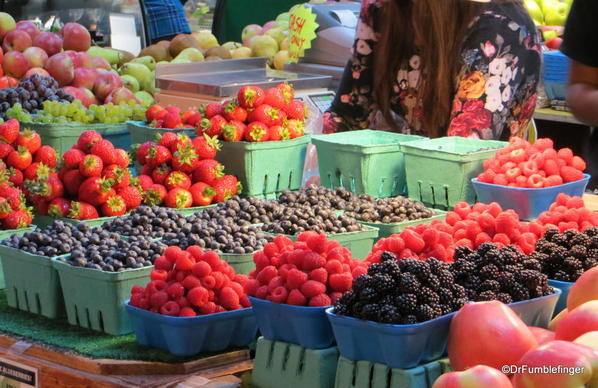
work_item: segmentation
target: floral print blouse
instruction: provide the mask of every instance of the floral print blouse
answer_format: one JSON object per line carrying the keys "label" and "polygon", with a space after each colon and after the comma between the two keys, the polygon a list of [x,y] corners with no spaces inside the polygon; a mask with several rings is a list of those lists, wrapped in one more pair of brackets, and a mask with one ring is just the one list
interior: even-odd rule
{"label": "floral print blouse", "polygon": [[[449,124],[447,130],[447,135],[487,139],[503,139],[524,133],[534,112],[537,97],[536,88],[538,83],[541,63],[541,48],[539,35],[531,19],[520,3],[515,2],[498,5],[492,1],[472,23],[461,52],[462,66],[457,78]],[[374,54],[376,47],[378,20],[382,3],[389,0],[363,0],[362,9],[352,56],[346,68],[334,102],[324,117],[324,133],[365,128],[390,129],[376,106],[372,90]],[[399,125],[395,131],[420,135],[427,135],[421,124],[421,119],[425,113],[417,96],[422,76],[420,69],[420,57],[415,51],[406,62],[399,66],[396,79],[388,81],[393,83],[391,106]]]}

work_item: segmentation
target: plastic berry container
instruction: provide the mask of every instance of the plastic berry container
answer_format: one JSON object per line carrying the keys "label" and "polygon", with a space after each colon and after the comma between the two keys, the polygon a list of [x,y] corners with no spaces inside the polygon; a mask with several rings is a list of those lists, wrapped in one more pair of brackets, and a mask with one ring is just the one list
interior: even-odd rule
{"label": "plastic berry container", "polygon": [[549,285],[561,291],[561,293],[555,307],[554,314],[555,315],[567,308],[567,301],[569,293],[571,289],[575,282],[569,282],[549,279],[548,281]]}

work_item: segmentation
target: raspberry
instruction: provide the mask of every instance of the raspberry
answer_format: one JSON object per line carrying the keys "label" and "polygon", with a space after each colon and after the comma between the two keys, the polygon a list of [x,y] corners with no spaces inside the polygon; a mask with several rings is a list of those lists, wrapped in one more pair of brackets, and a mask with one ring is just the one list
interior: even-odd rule
{"label": "raspberry", "polygon": [[501,243],[505,245],[505,246],[510,244],[511,242],[510,238],[506,234],[502,233],[497,233],[494,237],[492,241],[495,243]]}
{"label": "raspberry", "polygon": [[510,170],[505,171],[505,175],[508,181],[511,182],[515,182],[518,177],[522,175],[522,171],[520,168],[516,167],[517,168],[508,169]]}
{"label": "raspberry", "polygon": [[538,165],[533,161],[529,161],[522,163],[522,167],[521,170],[523,174],[524,175],[528,177],[538,172]]}
{"label": "raspberry", "polygon": [[244,286],[245,293],[250,296],[256,296],[257,291],[260,286],[260,282],[256,279],[249,279]]}
{"label": "raspberry", "polygon": [[211,273],[212,278],[213,276],[216,282],[215,286],[216,287],[214,288],[219,289],[223,287],[228,284],[230,280],[225,274],[218,271]]}
{"label": "raspberry", "polygon": [[422,237],[424,241],[427,246],[434,246],[438,241],[439,236],[438,231],[434,230],[436,229],[429,228],[423,232]]}
{"label": "raspberry", "polygon": [[214,312],[219,313],[226,312],[227,310],[223,307],[220,305],[216,305],[216,311]]}
{"label": "raspberry", "polygon": [[207,289],[203,287],[199,286],[188,291],[187,298],[190,303],[195,306],[200,307],[208,302],[209,294]]}
{"label": "raspberry", "polygon": [[254,254],[253,260],[257,270],[260,271],[265,267],[269,265],[270,265],[270,260],[263,250]]}
{"label": "raspberry", "polygon": [[342,272],[342,264],[340,261],[336,260],[331,260],[326,263],[325,268],[328,273],[329,274],[333,274]]}
{"label": "raspberry", "polygon": [[213,313],[217,312],[217,307],[215,303],[211,301],[209,301],[203,304],[204,305],[199,306],[200,313],[203,315],[213,314]]}
{"label": "raspberry", "polygon": [[[308,275],[305,273],[297,269],[293,269],[288,272],[286,284],[289,289],[299,289],[308,279]],[[340,263],[338,264],[342,267]]]}
{"label": "raspberry", "polygon": [[311,307],[323,307],[330,306],[332,302],[331,303],[331,298],[327,295],[322,293],[311,298],[310,297],[309,304],[307,304]]}
{"label": "raspberry", "polygon": [[164,270],[158,269],[153,269],[150,273],[150,279],[153,280],[167,280],[168,276],[168,272]]}
{"label": "raspberry", "polygon": [[445,232],[440,232],[439,235],[438,243],[446,248],[447,248],[452,245],[453,239],[451,235]]}
{"label": "raspberry", "polygon": [[570,208],[564,213],[562,217],[563,221],[568,222],[574,222],[578,223],[580,220],[580,215],[577,210],[577,209],[574,208]]}
{"label": "raspberry", "polygon": [[586,168],[586,163],[583,158],[582,158],[578,156],[574,156],[571,160],[569,164],[572,167],[580,171],[584,171]]}
{"label": "raspberry", "polygon": [[285,303],[286,300],[288,295],[288,292],[285,287],[280,286],[273,290],[273,292],[267,297],[267,301],[268,300],[275,303]]}
{"label": "raspberry", "polygon": [[168,286],[166,282],[162,280],[155,280],[150,282],[146,288],[145,292],[146,296],[149,296],[157,292],[165,290]]}
{"label": "raspberry", "polygon": [[188,274],[189,271],[176,271],[176,273],[174,279],[178,282],[182,282]]}
{"label": "raspberry", "polygon": [[532,233],[538,238],[542,237],[544,233],[545,229],[541,224],[536,221],[533,221],[529,223],[529,229],[531,233]]}
{"label": "raspberry", "polygon": [[268,284],[268,292],[271,293],[275,290],[277,287],[284,286],[285,282],[283,278],[280,276],[274,276],[276,277],[272,278]]}
{"label": "raspberry", "polygon": [[425,248],[425,243],[423,239],[416,233],[410,229],[406,229],[400,234],[405,243],[406,248],[412,251],[416,252],[420,252]]}
{"label": "raspberry", "polygon": [[155,269],[170,271],[173,267],[173,262],[169,261],[166,257],[162,256],[160,256],[155,260],[154,265]]}
{"label": "raspberry", "polygon": [[534,143],[534,147],[535,147],[541,151],[552,149],[554,146],[553,141],[549,138],[539,138],[541,139],[537,139]]}
{"label": "raspberry", "polygon": [[167,293],[164,291],[159,291],[154,293],[150,296],[150,297],[149,301],[151,306],[154,307],[159,308],[167,302],[169,298]]}
{"label": "raspberry", "polygon": [[343,293],[337,292],[332,292],[329,296],[331,300],[331,304],[337,303],[335,302],[342,297]]}
{"label": "raspberry", "polygon": [[321,256],[315,252],[306,252],[303,257],[303,260],[301,268],[305,271],[310,271],[314,269],[323,267],[326,263],[326,259]]}
{"label": "raspberry", "polygon": [[197,315],[193,309],[189,307],[184,307],[180,310],[179,317],[194,317]]}
{"label": "raspberry", "polygon": [[296,266],[295,266],[291,264],[283,264],[278,268],[278,272],[281,277],[286,280],[288,275],[288,272],[292,269],[296,269]]}
{"label": "raspberry", "polygon": [[239,297],[236,291],[231,287],[223,287],[220,291],[219,297],[219,301],[222,306],[228,310],[235,310],[240,308]]}
{"label": "raspberry", "polygon": [[563,166],[560,170],[560,174],[563,179],[564,182],[567,183],[577,181],[583,179],[584,177],[583,173],[581,171],[569,166]]}
{"label": "raspberry", "polygon": [[350,290],[352,285],[353,278],[351,274],[347,273],[342,273],[340,274],[334,274],[330,276],[329,280],[329,284],[333,291],[340,292],[344,292]]}
{"label": "raspberry", "polygon": [[132,295],[140,293],[144,293],[145,289],[141,286],[137,285],[134,285],[131,289],[131,293]]}
{"label": "raspberry", "polygon": [[558,158],[559,158],[567,162],[568,163],[572,160],[574,156],[573,151],[569,148],[563,148],[559,150],[558,150],[557,154]]}
{"label": "raspberry", "polygon": [[364,266],[356,266],[352,271],[352,278],[355,279],[362,275],[366,274],[367,272],[367,268]]}
{"label": "raspberry", "polygon": [[470,240],[466,238],[461,238],[463,239],[459,239],[455,244],[457,246],[465,246],[471,248],[469,249],[473,249],[473,242]]}
{"label": "raspberry", "polygon": [[195,263],[192,257],[189,253],[185,252],[182,252],[176,259],[175,265],[178,270],[183,270],[187,271],[192,269]]}
{"label": "raspberry", "polygon": [[527,183],[527,187],[532,188],[540,188],[544,187],[545,183],[545,179],[539,174],[533,174],[529,176]]}
{"label": "raspberry", "polygon": [[211,275],[209,275],[202,278],[201,277],[200,284],[198,284],[210,290],[217,288],[217,281],[215,277]]}
{"label": "raspberry", "polygon": [[287,237],[283,235],[279,235],[274,239],[274,243],[276,244],[280,251],[283,251],[285,247],[293,245],[293,241]]}
{"label": "raspberry", "polygon": [[132,306],[146,309],[146,308],[141,306],[142,299],[143,301],[144,299],[146,303],[147,301],[143,293],[143,292],[132,293],[129,303]]}
{"label": "raspberry", "polygon": [[318,234],[320,235],[310,236],[306,241],[309,248],[313,251],[319,253],[324,253],[328,244],[328,242],[325,234]]}
{"label": "raspberry", "polygon": [[181,308],[188,307],[190,307],[190,304],[186,296],[181,296],[177,298],[176,297],[175,301]]}
{"label": "raspberry", "polygon": [[196,277],[193,275],[187,275],[181,283],[185,289],[190,290],[194,288],[202,285],[200,280]]}
{"label": "raspberry", "polygon": [[568,230],[579,230],[579,225],[575,222],[559,222],[558,226],[560,234],[561,233],[563,233]]}
{"label": "raspberry", "polygon": [[471,206],[466,202],[457,202],[454,206],[454,211],[464,220],[471,211]]}
{"label": "raspberry", "polygon": [[491,242],[492,240],[492,239],[487,233],[483,232],[482,232],[475,237],[475,247],[477,247],[482,244],[487,242]]}
{"label": "raspberry", "polygon": [[294,289],[290,291],[290,292],[287,299],[287,303],[290,305],[303,306],[306,304],[307,300],[303,294],[297,289]]}
{"label": "raspberry", "polygon": [[405,247],[405,243],[403,239],[401,237],[397,236],[392,236],[388,238],[387,243],[387,250],[391,251],[396,253],[402,251]]}
{"label": "raspberry", "polygon": [[563,180],[561,176],[559,175],[550,175],[546,178],[545,179],[545,187],[549,187],[561,185],[563,184]]}
{"label": "raspberry", "polygon": [[314,297],[315,296],[326,292],[326,287],[324,284],[311,280],[307,280],[301,287],[300,289],[303,294],[304,295],[308,298]]}
{"label": "raspberry", "polygon": [[545,160],[544,159],[544,155],[538,150],[535,151],[537,152],[531,155],[530,154],[529,161],[535,162],[538,168],[541,169],[544,165]]}
{"label": "raspberry", "polygon": [[268,289],[267,285],[263,285],[258,288],[256,292],[255,297],[261,299],[266,299],[266,298],[268,294]]}
{"label": "raspberry", "polygon": [[201,260],[206,262],[209,264],[213,271],[217,271],[221,269],[222,263],[221,259],[219,258],[217,253],[213,251],[206,251],[203,255],[201,259]]}
{"label": "raspberry", "polygon": [[244,287],[240,284],[234,281],[233,281],[229,283],[228,287],[232,288],[237,294],[240,297],[244,295],[245,295]]}
{"label": "raspberry", "polygon": [[544,165],[543,169],[548,176],[553,175],[558,175],[559,173],[559,167],[556,161],[557,160],[550,159],[546,159],[544,163]]}
{"label": "raspberry", "polygon": [[196,246],[189,246],[186,250],[190,255],[191,253],[191,255],[195,262],[199,262],[201,259],[203,255],[203,251],[201,247],[194,245]]}
{"label": "raspberry", "polygon": [[505,174],[501,174],[498,174],[494,177],[493,184],[498,185],[504,186],[508,185],[509,181]]}
{"label": "raspberry", "polygon": [[179,283],[177,282],[176,282],[169,285],[166,290],[167,293],[171,299],[175,299],[184,295],[185,291],[185,287]]}
{"label": "raspberry", "polygon": [[576,196],[578,197],[567,197],[565,206],[570,209],[575,209],[584,208],[585,204],[582,197]]}
{"label": "raspberry", "polygon": [[453,211],[450,211],[446,213],[445,219],[446,221],[449,225],[453,226],[459,221],[461,221],[461,217],[457,213]]}
{"label": "raspberry", "polygon": [[172,264],[176,263],[177,259],[183,255],[184,251],[180,248],[176,246],[170,246],[164,251],[164,255]]}
{"label": "raspberry", "polygon": [[210,274],[212,270],[210,266],[207,262],[201,261],[196,263],[195,263],[192,268],[192,272],[197,278],[201,278],[206,276]]}
{"label": "raspberry", "polygon": [[496,232],[499,233],[510,234],[512,230],[516,228],[518,222],[512,218],[509,214],[503,212],[496,217]]}
{"label": "raspberry", "polygon": [[172,301],[168,301],[160,307],[160,314],[164,315],[173,316],[179,316],[180,311],[180,307],[179,306],[176,302]]}
{"label": "raspberry", "polygon": [[325,284],[328,279],[328,273],[325,268],[318,268],[313,270],[312,270],[309,275],[309,279],[312,280]]}
{"label": "raspberry", "polygon": [[270,280],[278,274],[276,267],[270,265],[261,270],[258,274],[257,277],[261,284],[268,284]]}
{"label": "raspberry", "polygon": [[242,307],[243,308],[251,307],[251,304],[249,298],[248,299],[247,295],[244,295],[239,297],[239,300]]}
{"label": "raspberry", "polygon": [[274,243],[267,243],[264,247],[263,251],[268,258],[271,258],[275,256],[275,255],[279,253],[279,249],[277,245]]}

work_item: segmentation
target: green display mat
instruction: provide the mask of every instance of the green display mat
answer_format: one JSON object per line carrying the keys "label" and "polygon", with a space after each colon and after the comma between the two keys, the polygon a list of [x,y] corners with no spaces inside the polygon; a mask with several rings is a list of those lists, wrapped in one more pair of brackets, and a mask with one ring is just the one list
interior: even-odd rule
{"label": "green display mat", "polygon": [[66,318],[55,320],[17,310],[8,306],[5,291],[0,289],[0,332],[21,339],[54,349],[75,353],[94,359],[108,359],[150,361],[172,363],[181,363],[215,355],[208,353],[190,357],[176,357],[165,351],[140,345],[136,341],[135,334],[116,336],[109,335],[69,325]]}

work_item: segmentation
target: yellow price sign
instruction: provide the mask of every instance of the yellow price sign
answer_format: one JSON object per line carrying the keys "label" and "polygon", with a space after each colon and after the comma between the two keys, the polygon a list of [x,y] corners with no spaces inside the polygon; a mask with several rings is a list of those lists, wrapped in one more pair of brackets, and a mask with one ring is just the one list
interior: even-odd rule
{"label": "yellow price sign", "polygon": [[316,30],[319,26],[316,20],[316,15],[309,8],[302,5],[295,8],[290,15],[289,24],[289,62],[297,62],[300,57],[304,56],[305,50],[311,48],[311,42],[316,36]]}

